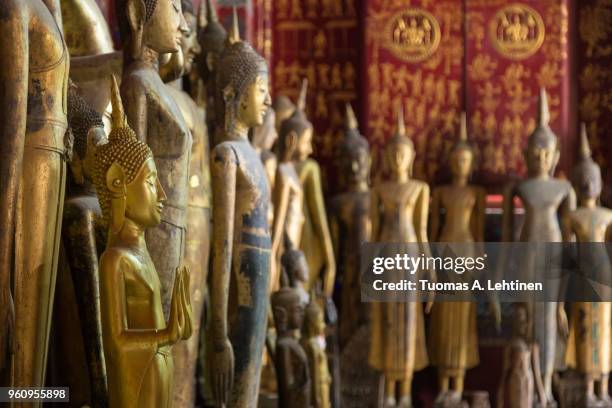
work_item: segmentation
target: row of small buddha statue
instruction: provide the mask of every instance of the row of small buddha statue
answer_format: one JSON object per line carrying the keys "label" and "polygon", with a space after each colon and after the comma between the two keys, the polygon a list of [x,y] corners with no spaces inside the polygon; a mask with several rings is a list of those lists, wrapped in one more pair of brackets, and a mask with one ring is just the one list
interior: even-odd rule
{"label": "row of small buddha statue", "polygon": [[[360,380],[376,381],[378,371],[384,374],[385,405],[411,406],[412,373],[430,362],[439,368],[441,399],[455,401],[463,389],[464,371],[478,362],[474,303],[425,303],[432,320],[427,348],[420,302],[374,304],[370,310],[360,302],[358,248],[364,241],[419,242],[426,251],[428,236],[432,241],[481,242],[484,238],[484,190],[468,183],[474,159],[463,118],[460,137],[451,155],[452,185],[435,188],[430,201],[428,184],[410,178],[415,149],[398,114],[398,129],[384,147],[387,179],[369,186],[369,147],[348,107],[346,135],[337,148],[344,190],[330,201],[328,222],[319,166],[311,157],[313,129],[305,114],[306,83],[295,109],[286,98],[279,98],[273,114],[268,87],[268,68],[264,60],[239,37],[236,16],[229,34],[220,24],[209,0],[205,17],[197,14],[188,0],[117,0],[116,5],[124,52],[111,53],[108,31],[82,30],[94,22],[105,25],[96,13],[94,1],[8,0],[0,5],[5,21],[1,28],[0,104],[7,109],[0,127],[0,145],[5,159],[0,164],[0,308],[0,371],[3,385],[43,386],[52,320],[55,327],[51,351],[69,353],[79,344],[84,351],[89,387],[82,401],[93,406],[194,406],[197,349],[204,350],[206,384],[218,406],[251,407],[256,405],[270,298],[277,331],[277,346],[269,353],[274,356],[281,403],[339,407],[338,337],[343,350],[341,361],[369,360],[372,370],[364,369]],[[558,158],[557,138],[550,129],[546,96],[542,91],[538,126],[530,137],[526,152],[529,178],[509,188],[505,202],[504,240],[512,240],[513,196],[521,198],[526,210],[520,241],[566,241],[574,233],[580,241],[603,241],[612,215],[596,205],[602,180],[583,135],[582,156],[573,178],[581,204],[576,210],[572,185],[551,176]],[[532,322],[542,328],[532,340],[523,323],[507,354],[502,399],[510,406],[528,407],[536,394],[543,406],[552,402],[552,384],[557,329],[568,329],[563,304],[544,303],[533,306]],[[599,380],[598,397],[607,398],[608,357],[594,364],[591,353],[610,356],[610,304],[594,309],[588,303],[573,305],[573,315],[601,313],[598,339],[582,336],[584,320],[571,319],[577,366],[588,376],[588,398],[595,398],[593,382]],[[296,331],[302,327],[300,311],[306,301],[295,276],[288,276],[289,287],[281,287],[283,272],[291,271],[291,256],[300,247],[310,274],[301,287],[306,294],[321,283],[328,324],[327,359],[321,341],[321,312],[309,323],[300,349]],[[339,337],[329,303],[336,279],[336,264],[340,267],[341,289]],[[103,112],[112,99],[111,132],[106,138]],[[525,353],[533,357],[534,380],[526,380]],[[114,73],[122,85],[92,86],[90,82],[106,84]],[[191,95],[181,90],[181,76],[188,80]],[[207,298],[207,326],[199,327]],[[62,312],[76,309],[76,322]],[[81,87],[67,86],[69,74]],[[446,210],[444,226],[440,221],[440,209]],[[271,151],[277,133],[277,157]],[[493,304],[493,314],[499,321],[499,309]],[[304,380],[314,385],[306,393]],[[303,394],[292,394],[298,384]]]}

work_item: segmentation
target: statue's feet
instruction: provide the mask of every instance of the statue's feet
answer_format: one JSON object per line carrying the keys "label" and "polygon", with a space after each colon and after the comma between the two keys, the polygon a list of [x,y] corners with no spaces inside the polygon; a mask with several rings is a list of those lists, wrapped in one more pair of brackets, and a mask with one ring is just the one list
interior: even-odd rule
{"label": "statue's feet", "polygon": [[384,408],[395,408],[396,406],[396,399],[393,397],[387,397],[385,400],[384,404]]}
{"label": "statue's feet", "polygon": [[413,407],[412,403],[411,396],[407,395],[401,397],[400,402],[398,406],[400,408],[411,408]]}

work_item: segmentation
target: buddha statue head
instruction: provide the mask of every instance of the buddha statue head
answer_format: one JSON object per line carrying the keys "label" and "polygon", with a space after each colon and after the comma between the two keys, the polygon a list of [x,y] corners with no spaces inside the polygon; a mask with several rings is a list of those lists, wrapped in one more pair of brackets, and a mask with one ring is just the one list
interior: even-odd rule
{"label": "buddha statue head", "polygon": [[216,10],[213,5],[211,0],[206,0],[206,5],[204,8],[204,0],[202,0],[201,12],[206,11],[205,26],[203,23],[198,35],[198,41],[202,51],[200,61],[200,74],[205,80],[214,79],[215,69],[216,64],[220,58],[226,46],[227,32],[223,26],[219,22]]}
{"label": "buddha statue head", "polygon": [[307,306],[305,311],[304,318],[303,331],[306,338],[321,336],[325,336],[325,327],[326,329],[324,314],[322,309],[317,302],[317,298],[313,292],[310,297],[310,302]]}
{"label": "buddha statue head", "polygon": [[304,316],[304,309],[298,292],[296,289],[289,287],[282,287],[281,289],[273,293],[271,297],[271,302],[275,325],[278,333],[280,334],[284,332],[298,330],[302,327]]}
{"label": "buddha statue head", "polygon": [[[308,120],[305,114],[306,99],[307,95],[308,81],[304,77],[297,106],[291,116],[282,122],[279,133],[279,152],[283,145],[287,146],[294,145],[293,158],[298,161],[302,161],[306,159],[312,154],[313,150],[312,146],[313,128],[312,124]],[[280,160],[283,161],[283,153],[280,153]]]}
{"label": "buddha statue head", "polygon": [[116,0],[116,11],[118,18],[120,33],[125,45],[131,46],[131,58],[139,59],[145,46],[161,54],[178,52],[181,46],[183,34],[189,30],[182,13],[180,0]]}
{"label": "buddha statue head", "polygon": [[268,68],[264,59],[247,43],[239,39],[236,22],[234,34],[228,37],[229,41],[226,49],[219,62],[223,69],[218,70],[216,83],[217,102],[217,117],[221,119],[220,123],[224,123],[225,138],[233,138],[238,133],[245,133],[251,128],[263,124],[265,116],[271,104],[269,91]]}
{"label": "buddha statue head", "polygon": [[467,180],[471,174],[474,166],[474,150],[468,141],[467,126],[466,113],[462,112],[460,116],[460,127],[459,138],[452,148],[449,159],[451,173],[454,180]]}
{"label": "buddha statue head", "polygon": [[255,149],[261,152],[270,151],[278,138],[278,134],[275,127],[276,114],[273,108],[269,108],[266,113],[262,124],[253,128],[251,138],[251,142]]}
{"label": "buddha statue head", "polygon": [[527,340],[529,339],[531,330],[532,329],[531,325],[529,309],[527,303],[523,302],[518,302],[514,304],[513,319],[513,335],[520,338]]}
{"label": "buddha statue head", "polygon": [[284,251],[281,260],[281,264],[285,273],[286,272],[290,287],[295,287],[308,282],[309,278],[309,271],[307,262],[303,252],[299,249],[289,248]]}
{"label": "buddha statue head", "polygon": [[350,103],[346,103],[345,129],[344,136],[337,147],[337,157],[339,165],[341,183],[350,189],[360,185],[367,186],[370,167],[370,151],[368,142],[359,132],[357,119]]}
{"label": "buddha statue head", "polygon": [[273,106],[276,116],[275,126],[278,132],[280,132],[280,128],[282,124],[282,122],[289,118],[293,114],[296,109],[295,105],[288,97],[283,95],[279,95],[274,99]]}
{"label": "buddha statue head", "polygon": [[402,180],[411,176],[415,155],[415,150],[413,142],[407,135],[404,120],[403,107],[400,105],[398,109],[397,122],[397,128],[395,134],[385,143],[385,162],[390,175],[393,180]]}
{"label": "buddha statue head", "polygon": [[197,40],[197,19],[194,10],[193,4],[191,0],[181,0],[183,15],[187,24],[188,31],[183,32],[181,46],[177,52],[169,54],[165,54],[160,57],[160,75],[163,81],[167,82],[175,80],[191,72],[196,57],[200,54],[201,50],[200,46]]}
{"label": "buddha statue head", "polygon": [[596,200],[600,196],[602,188],[602,180],[600,166],[591,158],[591,152],[586,129],[586,125],[582,122],[581,128],[579,154],[579,158],[572,171],[572,182],[577,193],[580,203],[589,200]]}
{"label": "buddha statue head", "polygon": [[98,148],[95,159],[94,182],[104,219],[109,225],[112,233],[119,233],[127,219],[143,229],[155,226],[161,221],[161,213],[166,196],[158,179],[156,167],[151,150],[147,144],[137,139],[135,133],[128,125],[124,112],[116,80],[112,76],[111,87],[111,99],[113,108],[112,117],[112,130],[109,135],[108,142]]}
{"label": "buddha statue head", "polygon": [[70,131],[72,132],[74,142],[73,149],[73,153],[70,162],[70,167],[73,181],[78,185],[82,185],[87,181],[92,182],[94,169],[95,155],[98,146],[105,144],[107,140],[101,116],[88,105],[85,101],[78,93],[76,86],[71,85],[68,91],[68,119]]}
{"label": "buddha statue head", "polygon": [[538,122],[536,128],[529,137],[527,148],[524,153],[526,161],[529,177],[547,177],[553,174],[557,163],[559,159],[558,140],[556,136],[549,126],[550,116],[546,92],[543,87],[540,91],[538,110]]}

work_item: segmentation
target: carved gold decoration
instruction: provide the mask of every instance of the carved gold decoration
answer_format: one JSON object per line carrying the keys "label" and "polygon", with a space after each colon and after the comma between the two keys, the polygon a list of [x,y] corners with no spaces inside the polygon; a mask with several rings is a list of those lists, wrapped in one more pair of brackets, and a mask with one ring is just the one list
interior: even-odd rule
{"label": "carved gold decoration", "polygon": [[410,62],[419,62],[428,58],[434,54],[440,44],[441,34],[440,26],[437,20],[431,13],[419,8],[409,8],[396,14],[390,19],[385,28],[383,46],[392,52],[398,58]]}
{"label": "carved gold decoration", "polygon": [[539,50],[544,41],[545,35],[545,28],[543,20],[539,13],[531,7],[520,3],[516,3],[501,8],[494,16],[489,25],[489,32],[490,40],[495,49],[502,55],[508,58],[516,60],[522,60],[532,55]]}

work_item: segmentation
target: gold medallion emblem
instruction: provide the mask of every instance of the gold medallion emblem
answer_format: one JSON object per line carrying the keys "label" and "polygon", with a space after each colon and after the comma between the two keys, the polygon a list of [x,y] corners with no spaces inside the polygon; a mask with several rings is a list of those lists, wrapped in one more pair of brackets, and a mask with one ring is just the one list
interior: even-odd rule
{"label": "gold medallion emblem", "polygon": [[433,15],[419,8],[409,8],[398,13],[391,18],[385,27],[384,46],[394,54],[397,58],[410,62],[419,62],[431,56],[437,49],[439,45],[441,36],[440,25]]}
{"label": "gold medallion emblem", "polygon": [[539,50],[544,40],[545,34],[545,28],[542,18],[538,12],[532,8],[523,4],[516,3],[504,7],[498,10],[489,24],[489,31],[490,39],[495,49],[502,55],[511,59],[518,60],[526,58],[532,55]]}

